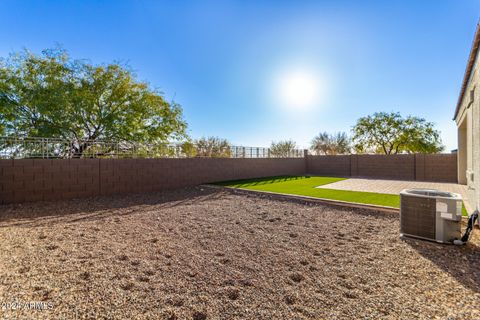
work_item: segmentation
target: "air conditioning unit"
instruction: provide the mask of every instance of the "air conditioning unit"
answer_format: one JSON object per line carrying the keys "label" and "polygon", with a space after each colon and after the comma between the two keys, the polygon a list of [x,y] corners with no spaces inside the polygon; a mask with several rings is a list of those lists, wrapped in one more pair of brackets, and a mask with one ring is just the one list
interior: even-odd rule
{"label": "air conditioning unit", "polygon": [[461,195],[453,193],[430,189],[406,189],[401,191],[400,196],[400,236],[407,236],[434,241],[441,243],[453,243],[454,239],[461,239],[462,200]]}

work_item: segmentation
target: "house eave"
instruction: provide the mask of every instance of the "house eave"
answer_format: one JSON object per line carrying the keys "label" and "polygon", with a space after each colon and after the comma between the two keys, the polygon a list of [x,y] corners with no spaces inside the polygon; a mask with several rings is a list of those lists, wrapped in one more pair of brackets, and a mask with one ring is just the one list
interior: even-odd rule
{"label": "house eave", "polygon": [[453,119],[454,120],[456,119],[461,107],[463,100],[464,95],[468,85],[478,52],[480,43],[480,24],[477,24],[477,26],[474,38],[469,56],[461,88],[460,93],[456,107],[455,113]]}

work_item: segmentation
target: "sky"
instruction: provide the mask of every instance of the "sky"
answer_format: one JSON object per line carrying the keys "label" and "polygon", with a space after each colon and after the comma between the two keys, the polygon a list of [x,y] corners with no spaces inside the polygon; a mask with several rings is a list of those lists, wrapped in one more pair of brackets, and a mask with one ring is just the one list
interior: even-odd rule
{"label": "sky", "polygon": [[452,119],[480,11],[480,0],[380,1],[239,1],[33,1],[1,0],[0,5],[0,58],[25,48],[37,53],[60,44],[74,59],[87,59],[96,64],[118,61],[128,64],[136,73],[139,80],[149,82],[152,87],[161,91],[168,101],[175,101],[182,106],[190,137],[217,136],[227,139],[235,145],[254,146],[268,146],[273,141],[292,139],[302,148],[308,147],[312,138],[320,132],[350,132],[358,118],[379,111],[393,111],[424,118],[435,123],[447,151],[456,148],[456,125]]}

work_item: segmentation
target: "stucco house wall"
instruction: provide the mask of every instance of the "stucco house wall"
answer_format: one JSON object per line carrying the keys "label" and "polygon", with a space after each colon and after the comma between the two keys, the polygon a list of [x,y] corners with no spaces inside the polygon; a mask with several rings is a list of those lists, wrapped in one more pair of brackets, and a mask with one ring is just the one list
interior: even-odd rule
{"label": "stucco house wall", "polygon": [[480,69],[480,63],[478,55],[480,40],[480,26],[478,24],[467,65],[461,90],[454,117],[458,128],[458,183],[468,185],[468,193],[469,201],[476,209],[480,209],[480,107]]}

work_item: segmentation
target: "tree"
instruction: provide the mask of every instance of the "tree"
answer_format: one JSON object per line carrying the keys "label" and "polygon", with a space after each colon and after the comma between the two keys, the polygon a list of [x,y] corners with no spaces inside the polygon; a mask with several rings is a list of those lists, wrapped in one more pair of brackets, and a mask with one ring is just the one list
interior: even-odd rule
{"label": "tree", "polygon": [[197,154],[197,149],[194,142],[193,142],[189,140],[187,141],[182,143],[181,146],[181,151],[184,156],[189,157],[195,157]]}
{"label": "tree", "polygon": [[138,81],[135,75],[127,66],[116,63],[105,65],[93,65],[86,61],[72,60],[66,51],[59,49],[43,50],[42,55],[36,55],[28,51],[13,54],[8,58],[0,61],[0,133],[8,136],[62,138],[71,141],[71,152],[77,157],[81,157],[84,152],[97,141],[106,140],[115,142],[134,141],[141,143],[164,143],[170,139],[179,139],[185,137],[186,124],[182,117],[182,110],[179,104],[166,102],[159,91],[150,88],[148,83]]}
{"label": "tree", "polygon": [[195,141],[196,152],[195,155],[201,157],[231,157],[231,145],[228,140],[217,137],[209,137],[207,138],[203,137]]}
{"label": "tree", "polygon": [[286,141],[273,142],[271,143],[270,150],[270,155],[274,157],[292,157],[294,154],[297,147],[296,143],[294,141],[290,140],[284,140]]}
{"label": "tree", "polygon": [[318,155],[319,154],[328,155],[347,154],[351,152],[351,140],[345,132],[340,132],[333,134],[328,134],[327,132],[323,132],[314,138],[311,143],[311,150]]}
{"label": "tree", "polygon": [[359,119],[353,129],[355,146],[357,152],[373,152],[386,154],[409,153],[421,152],[422,153],[436,153],[441,152],[444,148],[441,143],[440,132],[435,130],[433,122],[427,122],[425,119],[412,116],[404,118],[398,113],[377,112],[373,114]]}

